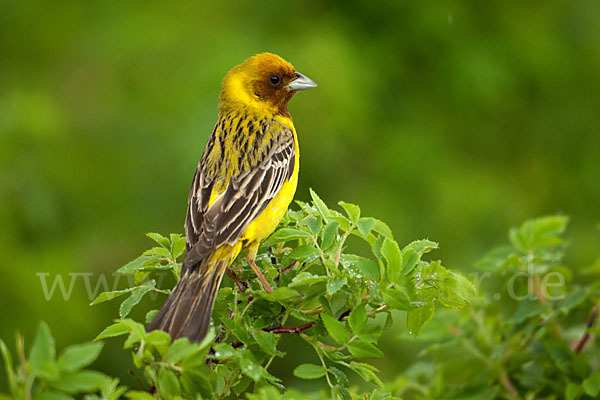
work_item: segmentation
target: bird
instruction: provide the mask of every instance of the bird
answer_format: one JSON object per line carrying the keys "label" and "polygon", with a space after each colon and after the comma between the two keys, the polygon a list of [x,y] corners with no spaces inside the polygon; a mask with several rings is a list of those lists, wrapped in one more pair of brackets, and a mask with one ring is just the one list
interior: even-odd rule
{"label": "bird", "polygon": [[193,178],[188,198],[188,206],[185,221],[186,246],[179,279],[164,304],[148,326],[147,331],[160,330],[167,332],[173,340],[184,337],[197,342],[205,337],[209,327],[214,303],[223,275],[241,252],[245,252],[247,262],[257,277],[262,288],[269,293],[272,288],[255,263],[259,246],[277,227],[293,198],[297,187],[299,167],[299,149],[296,131],[287,104],[296,93],[318,86],[314,81],[295,70],[292,64],[275,54],[266,52],[252,56],[230,70],[224,78],[219,98],[219,109],[217,121],[205,146]]}

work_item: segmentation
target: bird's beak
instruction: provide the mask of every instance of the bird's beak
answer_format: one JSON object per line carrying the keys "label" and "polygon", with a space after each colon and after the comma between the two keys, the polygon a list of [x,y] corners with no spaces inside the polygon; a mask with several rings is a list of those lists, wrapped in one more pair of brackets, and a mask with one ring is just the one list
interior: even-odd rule
{"label": "bird's beak", "polygon": [[314,81],[309,78],[298,72],[295,72],[296,78],[288,84],[288,88],[293,91],[299,91],[308,89],[313,88],[319,86]]}

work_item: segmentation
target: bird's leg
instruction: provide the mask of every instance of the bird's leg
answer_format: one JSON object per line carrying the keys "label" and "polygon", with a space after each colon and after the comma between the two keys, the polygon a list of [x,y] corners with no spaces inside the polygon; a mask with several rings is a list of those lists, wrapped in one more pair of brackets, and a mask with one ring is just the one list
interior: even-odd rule
{"label": "bird's leg", "polygon": [[273,290],[272,289],[270,285],[262,273],[257,266],[255,262],[256,253],[256,249],[255,251],[248,251],[246,257],[248,264],[252,269],[254,272],[258,277],[264,290],[268,293],[269,293]]}

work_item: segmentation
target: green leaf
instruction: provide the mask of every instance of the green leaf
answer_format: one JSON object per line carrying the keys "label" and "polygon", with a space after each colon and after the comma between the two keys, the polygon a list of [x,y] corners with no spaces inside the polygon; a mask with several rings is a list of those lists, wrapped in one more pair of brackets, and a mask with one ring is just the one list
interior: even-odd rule
{"label": "green leaf", "polygon": [[595,398],[600,394],[600,370],[596,370],[587,378],[583,382],[583,388],[586,394]]}
{"label": "green leaf", "polygon": [[130,399],[137,400],[156,400],[154,396],[147,392],[143,391],[129,391],[126,393],[126,397]]}
{"label": "green leaf", "polygon": [[277,338],[275,334],[267,332],[261,330],[257,330],[253,332],[254,338],[262,350],[269,355],[278,355],[282,357],[283,353],[278,351],[276,345],[277,347]]}
{"label": "green leaf", "polygon": [[167,398],[171,398],[180,394],[181,394],[181,389],[179,380],[176,375],[174,371],[166,367],[162,367],[159,371],[158,376],[158,388],[161,393]]}
{"label": "green leaf", "polygon": [[380,280],[380,270],[378,264],[374,261],[370,259],[362,257],[357,257],[357,266],[360,272],[366,277],[371,280],[376,282]]}
{"label": "green leaf", "polygon": [[259,364],[252,358],[251,354],[248,350],[245,354],[240,355],[238,362],[241,369],[244,374],[256,382],[258,382],[263,378],[268,380],[275,381],[279,381],[279,379],[275,377],[270,374]]}
{"label": "green leaf", "polygon": [[354,334],[358,335],[363,329],[366,323],[367,319],[367,314],[365,306],[362,302],[350,312],[348,319],[349,324]]}
{"label": "green leaf", "polygon": [[170,240],[158,233],[151,232],[146,234],[146,236],[150,238],[163,247],[167,249],[171,248],[170,247]]}
{"label": "green leaf", "polygon": [[303,379],[317,379],[323,377],[326,373],[326,369],[322,365],[306,364],[301,364],[293,370],[293,374],[297,377]]}
{"label": "green leaf", "polygon": [[174,257],[177,258],[182,255],[185,249],[186,239],[186,238],[181,235],[177,234],[170,234],[171,248],[171,252]]}
{"label": "green leaf", "polygon": [[261,296],[265,299],[271,302],[288,302],[297,300],[301,297],[299,293],[295,290],[291,289],[287,287],[280,287],[275,289],[271,293],[261,292]]}
{"label": "green leaf", "polygon": [[184,337],[176,340],[171,344],[164,358],[166,362],[167,361],[175,363],[179,362],[189,355],[193,353],[197,350],[198,346],[194,343],[190,343],[188,339]]}
{"label": "green leaf", "polygon": [[579,393],[581,386],[572,382],[569,382],[566,387],[565,392],[565,400],[574,400],[578,397],[577,396]]}
{"label": "green leaf", "polygon": [[292,281],[289,285],[289,287],[299,287],[313,285],[320,282],[327,280],[327,277],[323,276],[314,275],[308,272],[301,272],[294,277]]}
{"label": "green leaf", "polygon": [[84,392],[92,392],[100,389],[107,380],[108,376],[96,371],[84,370],[75,372],[65,375],[61,375],[59,379],[51,383],[51,386],[56,389],[72,394]]}
{"label": "green leaf", "polygon": [[393,239],[393,234],[391,230],[387,224],[377,219],[373,219],[375,220],[375,224],[372,229],[374,231],[388,238]]}
{"label": "green leaf", "polygon": [[534,249],[558,245],[562,243],[562,239],[560,237],[564,231],[568,222],[568,218],[564,216],[550,216],[527,221],[518,229],[511,229],[509,236],[512,244],[519,250],[523,252],[527,252]]}
{"label": "green leaf", "polygon": [[330,278],[327,284],[327,291],[328,295],[332,295],[339,291],[343,286],[347,284],[347,279],[348,278],[345,277],[341,278]]}
{"label": "green leaf", "polygon": [[300,221],[299,225],[308,227],[314,236],[318,236],[321,230],[323,224],[322,223],[321,219],[315,216],[308,216],[310,217],[304,219],[304,220]]}
{"label": "green leaf", "polygon": [[319,213],[327,223],[327,219],[330,215],[330,210],[312,188],[309,188],[309,191],[314,204]]}
{"label": "green leaf", "polygon": [[382,382],[376,374],[379,370],[375,367],[369,364],[353,361],[351,361],[349,367],[351,369],[359,375],[363,379],[368,382],[371,382],[375,384],[380,387],[384,386]]}
{"label": "green leaf", "polygon": [[274,233],[269,237],[268,242],[275,243],[310,237],[310,233],[299,229],[293,228],[281,228]]}
{"label": "green leaf", "polygon": [[303,260],[310,257],[315,255],[318,254],[318,249],[311,245],[301,245],[297,247],[287,256],[290,258],[294,260]]}
{"label": "green leaf", "polygon": [[155,317],[158,313],[159,311],[158,309],[154,309],[147,312],[145,318],[145,322],[146,324],[150,324],[151,322]]}
{"label": "green leaf", "polygon": [[325,227],[322,234],[321,249],[324,251],[328,250],[332,246],[335,241],[340,224],[336,221],[330,221]]}
{"label": "green leaf", "polygon": [[360,215],[360,210],[359,206],[341,201],[337,203],[345,210],[345,211],[349,218],[351,222],[355,225],[358,223]]}
{"label": "green leaf", "polygon": [[433,301],[427,301],[422,305],[414,308],[407,312],[407,328],[410,334],[416,337],[420,335],[425,324],[431,320],[434,314],[435,307]]}
{"label": "green leaf", "polygon": [[29,360],[33,369],[33,372],[38,376],[48,379],[54,379],[58,374],[58,370],[55,361],[56,354],[55,351],[55,341],[46,322],[41,321],[38,326],[37,333],[32,347],[30,353]]}
{"label": "green leaf", "polygon": [[9,388],[14,395],[17,389],[16,376],[13,365],[12,356],[3,340],[0,339],[0,351],[2,354],[3,359],[6,373],[8,378]]}
{"label": "green leaf", "polygon": [[125,325],[123,321],[118,321],[118,322],[109,326],[102,331],[94,340],[94,341],[112,337],[123,335],[130,332],[130,329]]}
{"label": "green leaf", "polygon": [[357,339],[347,344],[348,349],[353,356],[359,358],[379,358],[383,357],[383,352],[374,345],[361,339]]}
{"label": "green leaf", "polygon": [[117,270],[117,274],[128,275],[133,273],[144,265],[150,261],[155,260],[155,257],[148,255],[141,255]]}
{"label": "green leaf", "polygon": [[321,318],[327,330],[334,340],[340,344],[344,344],[348,342],[349,338],[349,334],[344,324],[333,317],[329,315],[325,314],[321,314]]}
{"label": "green leaf", "polygon": [[439,289],[440,296],[438,299],[441,304],[450,308],[460,308],[464,307],[476,296],[477,292],[474,285],[465,276],[448,271],[448,275],[439,283],[440,288]]}
{"label": "green leaf", "polygon": [[405,275],[409,275],[418,264],[424,254],[430,251],[438,248],[438,244],[434,242],[427,240],[419,240],[412,242],[403,248],[402,253],[402,273]]}
{"label": "green leaf", "polygon": [[97,359],[103,347],[103,342],[92,342],[76,345],[72,345],[66,348],[58,360],[58,368],[63,372],[73,372],[89,365]]}
{"label": "green leaf", "polygon": [[357,224],[357,227],[362,236],[367,237],[370,233],[373,228],[377,223],[377,222],[374,218],[366,217],[362,217],[364,218],[360,218]]}
{"label": "green leaf", "polygon": [[382,297],[385,303],[391,307],[395,309],[408,311],[412,308],[410,303],[410,299],[404,291],[398,288],[389,288],[382,290]]}
{"label": "green leaf", "polygon": [[143,286],[136,287],[129,297],[122,303],[119,310],[120,318],[125,318],[129,313],[134,306],[140,302],[144,295],[150,291],[156,286],[156,282],[154,280],[150,280]]}
{"label": "green leaf", "polygon": [[90,305],[95,305],[115,298],[131,292],[135,290],[136,288],[137,287],[133,287],[122,290],[107,292],[100,293],[93,301]]}
{"label": "green leaf", "polygon": [[381,253],[385,258],[387,262],[387,273],[388,279],[392,282],[398,282],[401,276],[402,272],[402,255],[398,245],[393,239],[385,238],[381,247]]}

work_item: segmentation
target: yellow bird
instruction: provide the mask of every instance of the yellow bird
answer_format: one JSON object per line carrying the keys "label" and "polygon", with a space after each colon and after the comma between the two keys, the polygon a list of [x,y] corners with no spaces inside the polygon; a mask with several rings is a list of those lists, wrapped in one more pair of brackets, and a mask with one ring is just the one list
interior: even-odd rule
{"label": "yellow bird", "polygon": [[147,330],[161,329],[169,333],[172,338],[186,337],[199,342],[207,332],[214,302],[223,274],[241,251],[246,251],[246,260],[258,277],[264,289],[268,292],[272,289],[254,262],[259,246],[274,230],[286,211],[296,191],[299,167],[299,148],[295,129],[287,107],[288,102],[297,92],[318,86],[315,82],[295,70],[291,64],[275,54],[261,53],[248,59],[228,72],[223,81],[220,97],[218,119],[203,152],[194,176],[188,200],[188,208],[185,222],[186,248],[180,279],[165,303]]}

